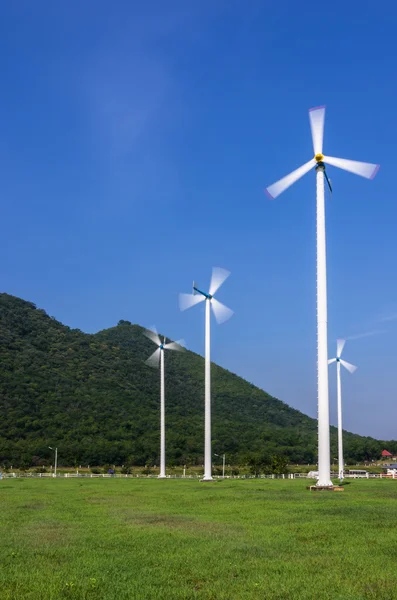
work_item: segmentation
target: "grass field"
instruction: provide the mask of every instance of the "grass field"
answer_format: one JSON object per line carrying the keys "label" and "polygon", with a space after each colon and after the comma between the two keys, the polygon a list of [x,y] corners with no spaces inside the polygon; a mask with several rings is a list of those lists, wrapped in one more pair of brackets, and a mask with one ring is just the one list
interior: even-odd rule
{"label": "grass field", "polygon": [[264,599],[269,600],[337,599],[342,600],[397,600],[397,482],[392,480],[354,480],[347,484],[343,493],[307,492],[303,480],[228,480],[212,484],[186,480],[99,479],[23,480],[0,480],[0,600],[50,600],[63,598],[121,600],[183,599],[228,600]]}

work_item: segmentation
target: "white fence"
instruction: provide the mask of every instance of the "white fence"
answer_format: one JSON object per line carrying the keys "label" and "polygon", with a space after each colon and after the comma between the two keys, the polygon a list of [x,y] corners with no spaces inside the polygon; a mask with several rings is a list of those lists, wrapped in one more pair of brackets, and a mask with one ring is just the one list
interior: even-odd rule
{"label": "white fence", "polygon": [[[137,478],[148,479],[157,479],[159,475],[153,474],[148,475],[140,474],[121,474],[117,473],[113,474],[75,473],[57,473],[56,478],[110,478],[128,478],[133,479]],[[7,473],[2,472],[2,478],[53,478],[55,477],[53,473],[21,473],[17,472]],[[290,473],[292,474],[279,474],[259,475],[257,478],[268,479],[294,479],[297,475]],[[167,475],[167,479],[202,479],[203,475]],[[251,479],[256,478],[254,475],[244,475],[230,476],[226,475],[225,477],[214,475],[214,479]]]}
{"label": "white fence", "polygon": [[[57,479],[74,478],[83,478],[87,479],[96,478],[126,478],[133,479],[137,478],[146,479],[158,479],[156,474],[145,475],[141,474],[105,474],[83,473],[57,473]],[[298,479],[303,478],[308,479],[307,473],[290,473],[288,474],[270,474],[266,475],[262,474],[257,477],[253,475],[247,475],[225,476],[225,478],[221,476],[214,476],[215,479],[270,479]],[[54,478],[54,473],[22,473],[16,472],[8,473],[2,472],[2,478]],[[377,473],[367,473],[362,475],[352,474],[345,474],[343,478],[348,479],[364,478],[369,479],[380,479],[384,478],[391,479],[397,479],[397,476]],[[204,475],[168,475],[167,479],[201,479]],[[333,480],[338,478],[338,473],[330,473]]]}

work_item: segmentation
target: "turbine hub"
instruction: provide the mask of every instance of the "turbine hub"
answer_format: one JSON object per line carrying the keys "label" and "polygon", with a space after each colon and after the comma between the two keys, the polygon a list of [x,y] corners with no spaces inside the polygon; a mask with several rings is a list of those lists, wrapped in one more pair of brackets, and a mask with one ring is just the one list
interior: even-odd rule
{"label": "turbine hub", "polygon": [[161,350],[164,349],[164,345],[162,344],[161,343],[159,347]]}
{"label": "turbine hub", "polygon": [[321,153],[317,153],[319,154],[316,154],[314,158],[315,158],[316,162],[319,163],[323,161],[324,159],[324,155]]}

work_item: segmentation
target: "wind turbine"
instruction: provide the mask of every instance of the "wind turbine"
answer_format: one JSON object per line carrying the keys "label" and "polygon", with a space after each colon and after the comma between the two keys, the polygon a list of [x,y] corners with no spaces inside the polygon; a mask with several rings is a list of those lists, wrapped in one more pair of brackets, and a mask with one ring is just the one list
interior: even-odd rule
{"label": "wind turbine", "polygon": [[223,323],[232,316],[233,311],[213,297],[230,274],[227,270],[221,268],[215,267],[212,272],[212,276],[208,293],[204,292],[198,288],[195,282],[193,282],[193,294],[180,294],[179,299],[180,308],[182,311],[187,309],[202,301],[206,301],[205,316],[205,437],[204,460],[204,474],[203,481],[213,481],[212,472],[211,447],[211,374],[210,351],[210,324],[211,306],[218,324]]}
{"label": "wind turbine", "polygon": [[318,402],[318,455],[319,477],[316,486],[323,487],[332,487],[330,476],[330,443],[329,420],[328,371],[327,362],[328,358],[327,341],[327,298],[326,265],[325,205],[324,200],[324,177],[331,190],[331,185],[326,172],[325,163],[373,180],[380,165],[360,162],[323,155],[323,137],[325,110],[324,105],[309,110],[309,114],[314,152],[314,158],[303,165],[265,190],[270,198],[275,198],[314,167],[316,171],[316,218],[317,240],[317,342]]}
{"label": "wind turbine", "polygon": [[157,369],[160,364],[160,471],[159,478],[166,478],[165,465],[165,379],[164,356],[164,350],[171,350],[184,351],[186,348],[183,348],[184,340],[179,340],[175,342],[166,343],[166,338],[164,337],[162,342],[155,327],[151,327],[151,329],[144,332],[145,335],[155,343],[158,347],[152,355],[147,359],[146,364]]}
{"label": "wind turbine", "polygon": [[337,364],[337,400],[338,422],[338,452],[339,474],[339,479],[342,481],[344,477],[343,442],[342,421],[342,404],[341,381],[341,372],[340,365],[344,366],[349,372],[353,374],[357,368],[357,367],[341,359],[341,355],[346,341],[342,339],[337,339],[337,353],[335,358],[328,360],[328,364],[336,362]]}

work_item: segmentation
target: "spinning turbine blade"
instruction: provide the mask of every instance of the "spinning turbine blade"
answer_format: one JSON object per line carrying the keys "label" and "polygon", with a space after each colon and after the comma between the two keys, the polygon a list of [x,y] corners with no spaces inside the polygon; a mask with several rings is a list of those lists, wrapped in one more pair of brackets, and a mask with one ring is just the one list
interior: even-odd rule
{"label": "spinning turbine blade", "polygon": [[319,106],[321,107],[316,107],[309,110],[309,116],[312,135],[314,154],[322,154],[323,142],[324,123],[325,115],[325,106]]}
{"label": "spinning turbine blade", "polygon": [[205,300],[205,296],[201,295],[202,294],[197,295],[181,293],[180,295],[179,293],[179,302],[180,310],[183,311]]}
{"label": "spinning turbine blade", "polygon": [[230,318],[233,314],[233,311],[220,302],[214,298],[212,298],[211,301],[211,305],[217,322],[220,324],[224,322]]}
{"label": "spinning turbine blade", "polygon": [[350,373],[354,373],[357,368],[357,367],[341,359],[340,362]]}
{"label": "spinning turbine blade", "polygon": [[328,360],[328,364],[332,364],[332,363],[336,362],[336,358],[333,358]]}
{"label": "spinning turbine blade", "polygon": [[368,179],[373,179],[377,173],[380,167],[380,165],[369,163],[362,162],[339,158],[334,157],[324,156],[324,162],[331,165],[339,168],[353,173],[359,175]]}
{"label": "spinning turbine blade", "polygon": [[158,368],[159,366],[160,356],[161,352],[160,348],[157,348],[153,354],[145,361],[145,365],[146,364],[151,367]]}
{"label": "spinning turbine blade", "polygon": [[156,344],[159,346],[161,345],[161,341],[155,326],[153,326],[149,328],[151,329],[147,329],[144,331],[144,335],[150,339]]}
{"label": "spinning turbine blade", "polygon": [[183,339],[173,342],[171,342],[164,345],[164,348],[168,350],[185,351],[185,346],[184,348],[185,342]]}
{"label": "spinning turbine blade", "polygon": [[345,344],[346,342],[346,340],[342,339],[338,339],[337,342],[337,357],[340,358],[342,352]]}
{"label": "spinning turbine blade", "polygon": [[272,199],[274,199],[308,172],[312,168],[317,164],[315,160],[316,159],[312,159],[291,173],[269,187],[265,189],[265,193]]}
{"label": "spinning turbine blade", "polygon": [[210,284],[209,293],[212,297],[214,295],[223,283],[229,276],[230,272],[222,268],[218,267],[214,267],[212,271],[212,275]]}

